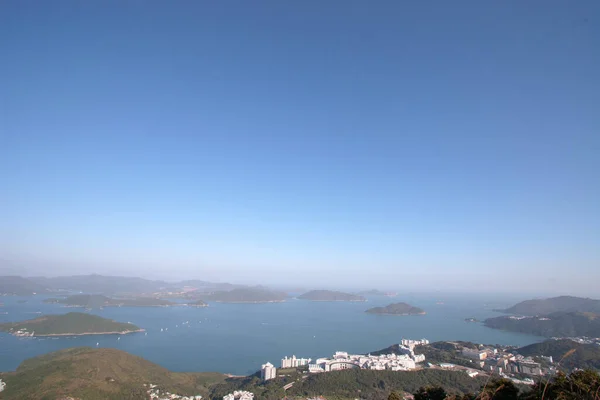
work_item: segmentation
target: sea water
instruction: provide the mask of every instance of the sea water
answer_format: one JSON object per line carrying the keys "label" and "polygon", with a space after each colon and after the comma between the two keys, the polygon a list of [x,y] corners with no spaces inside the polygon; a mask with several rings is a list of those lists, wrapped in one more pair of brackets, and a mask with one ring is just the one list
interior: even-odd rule
{"label": "sea water", "polygon": [[[465,318],[483,319],[500,315],[492,309],[508,307],[520,299],[497,298],[481,295],[473,296],[414,294],[392,298],[373,296],[366,302],[315,302],[293,299],[280,303],[252,304],[234,304],[210,303],[209,307],[199,308],[183,306],[164,307],[108,307],[91,313],[121,322],[131,322],[146,330],[146,333],[62,337],[19,338],[0,332],[0,371],[14,370],[25,359],[65,348],[82,346],[116,348],[142,357],[174,371],[215,371],[239,375],[253,373],[268,361],[279,367],[281,357],[294,355],[313,359],[330,356],[336,351],[364,354],[398,343],[402,338],[439,340],[461,340],[479,343],[523,346],[544,339],[540,337],[491,329],[479,323],[465,322]],[[43,299],[50,296],[39,296],[25,297],[0,297],[0,322],[17,321],[35,318],[45,314],[59,314],[71,311],[85,311],[78,308],[66,308],[58,304],[44,304]],[[418,316],[397,316],[368,314],[364,312],[367,308],[403,301],[425,310],[427,314]]]}

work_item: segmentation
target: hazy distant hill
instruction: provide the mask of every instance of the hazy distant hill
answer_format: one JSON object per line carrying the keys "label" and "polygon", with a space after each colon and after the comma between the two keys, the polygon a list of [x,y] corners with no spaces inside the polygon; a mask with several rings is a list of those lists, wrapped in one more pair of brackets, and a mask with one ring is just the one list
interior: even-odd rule
{"label": "hazy distant hill", "polygon": [[83,313],[72,312],[67,314],[55,315],[46,315],[30,320],[0,324],[0,331],[5,331],[11,333],[21,330],[24,330],[30,333],[35,333],[35,336],[46,336],[74,334],[72,335],[89,334],[118,333],[124,334],[141,330],[135,324],[117,322],[94,315]]}
{"label": "hazy distant hill", "polygon": [[163,281],[148,280],[143,278],[131,277],[107,276],[93,274],[91,275],[68,276],[47,278],[45,277],[32,277],[31,280],[45,286],[56,290],[61,289],[65,290],[80,291],[88,293],[118,294],[121,293],[153,293],[169,286],[169,284]]}
{"label": "hazy distant hill", "polygon": [[17,295],[31,295],[34,293],[47,293],[47,286],[36,282],[29,279],[18,276],[0,276],[0,294]]}
{"label": "hazy distant hill", "polygon": [[[581,344],[568,339],[560,340],[547,340],[541,343],[536,343],[517,349],[516,352],[524,356],[552,356],[555,363],[562,360],[561,366],[571,370],[575,368],[579,368],[583,369],[590,368],[600,369],[600,346],[593,344]],[[575,352],[563,358],[570,350],[575,350]]]}
{"label": "hazy distant hill", "polygon": [[528,317],[514,317],[504,316],[486,319],[484,322],[485,325],[492,328],[524,333],[549,337],[574,337],[579,336],[600,337],[600,315],[592,313],[568,312],[556,312],[544,316]]}
{"label": "hazy distant hill", "polygon": [[425,311],[417,307],[415,307],[403,302],[390,304],[384,307],[377,307],[371,308],[365,311],[365,312],[373,314],[378,314],[401,315],[421,315],[425,314]]}
{"label": "hazy distant hill", "polygon": [[162,393],[167,391],[181,395],[202,395],[203,400],[209,398],[209,385],[222,381],[227,377],[217,373],[174,373],[142,358],[114,349],[70,348],[24,361],[15,372],[0,374],[0,378],[6,382],[6,390],[0,394],[7,399],[63,399],[70,398],[90,400],[146,400],[150,397],[144,384],[156,384]]}
{"label": "hazy distant hill", "polygon": [[561,296],[552,298],[527,300],[519,303],[511,307],[504,310],[498,310],[506,313],[531,316],[540,315],[544,315],[556,312],[587,312],[600,313],[600,300],[570,296]]}
{"label": "hazy distant hill", "polygon": [[361,291],[357,293],[358,295],[367,296],[386,296],[387,294],[387,293],[377,289],[370,289],[372,290]]}
{"label": "hazy distant hill", "polygon": [[262,288],[237,288],[230,291],[221,291],[215,292],[203,299],[216,302],[233,303],[254,303],[277,302],[285,301],[287,297],[287,293],[274,291]]}
{"label": "hazy distant hill", "polygon": [[47,299],[43,302],[52,303],[56,303],[63,304],[67,306],[92,308],[121,306],[126,307],[160,307],[177,305],[177,303],[162,299],[152,298],[143,298],[121,299],[110,298],[103,295],[95,295],[82,294],[78,295],[74,295],[63,299]]}
{"label": "hazy distant hill", "polygon": [[299,299],[315,301],[367,301],[363,296],[347,293],[337,291],[323,290],[314,290],[303,294],[298,297]]}

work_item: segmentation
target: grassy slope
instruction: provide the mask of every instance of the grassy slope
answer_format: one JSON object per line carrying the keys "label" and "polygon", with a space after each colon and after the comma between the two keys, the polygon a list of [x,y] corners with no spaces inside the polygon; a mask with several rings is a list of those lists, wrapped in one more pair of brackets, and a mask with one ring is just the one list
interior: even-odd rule
{"label": "grassy slope", "polygon": [[13,330],[25,329],[29,332],[35,331],[36,335],[64,334],[69,333],[75,334],[90,333],[116,332],[133,331],[141,329],[133,324],[118,322],[93,315],[82,313],[71,312],[66,314],[58,315],[50,315],[44,316],[31,320],[10,323],[0,324],[0,330],[8,331]]}
{"label": "grassy slope", "polygon": [[211,384],[223,381],[226,376],[216,373],[174,373],[139,357],[114,349],[71,348],[24,361],[15,372],[2,374],[1,378],[8,384],[2,395],[7,399],[33,399],[37,400],[54,399],[69,396],[89,400],[98,400],[147,399],[143,383],[157,384],[160,389],[183,395],[199,394],[206,398],[209,393],[208,388]]}

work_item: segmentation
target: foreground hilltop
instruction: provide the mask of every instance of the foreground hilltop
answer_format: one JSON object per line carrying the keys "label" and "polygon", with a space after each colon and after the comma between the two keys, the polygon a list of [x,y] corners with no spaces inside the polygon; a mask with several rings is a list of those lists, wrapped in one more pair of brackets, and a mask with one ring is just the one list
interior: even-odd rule
{"label": "foreground hilltop", "polygon": [[64,336],[77,335],[100,334],[124,334],[143,331],[137,326],[130,323],[123,323],[84,313],[71,312],[66,314],[58,315],[48,315],[30,320],[0,324],[0,331],[5,331],[17,336]]}
{"label": "foreground hilltop", "polygon": [[209,395],[208,384],[224,380],[226,376],[216,373],[201,373],[194,374],[174,373],[142,358],[114,349],[70,348],[24,361],[15,372],[1,374],[0,378],[7,384],[3,394],[8,399],[61,399],[70,397],[78,399],[97,400],[149,399],[147,384],[155,384],[162,394],[166,391],[180,395],[201,395],[204,399]]}
{"label": "foreground hilltop", "polygon": [[308,300],[315,301],[366,301],[365,297],[353,294],[336,291],[324,290],[314,290],[303,294],[298,297],[298,299]]}

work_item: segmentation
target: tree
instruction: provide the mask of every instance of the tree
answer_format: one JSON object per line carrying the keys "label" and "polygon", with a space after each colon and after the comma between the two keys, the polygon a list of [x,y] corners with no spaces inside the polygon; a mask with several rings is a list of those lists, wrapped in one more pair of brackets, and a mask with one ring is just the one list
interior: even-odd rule
{"label": "tree", "polygon": [[481,394],[477,399],[486,400],[517,400],[519,395],[519,389],[515,386],[513,382],[507,379],[499,379],[493,381],[489,384],[482,388]]}
{"label": "tree", "polygon": [[446,400],[447,394],[442,387],[430,387],[426,388],[422,387],[414,394],[414,400]]}
{"label": "tree", "polygon": [[402,400],[402,399],[398,393],[394,391],[392,391],[388,397],[388,400]]}
{"label": "tree", "polygon": [[553,399],[566,400],[600,400],[600,376],[597,371],[588,370],[583,371],[575,371],[568,375],[561,372],[549,381],[537,383],[532,390],[522,398],[526,400],[549,400]]}

